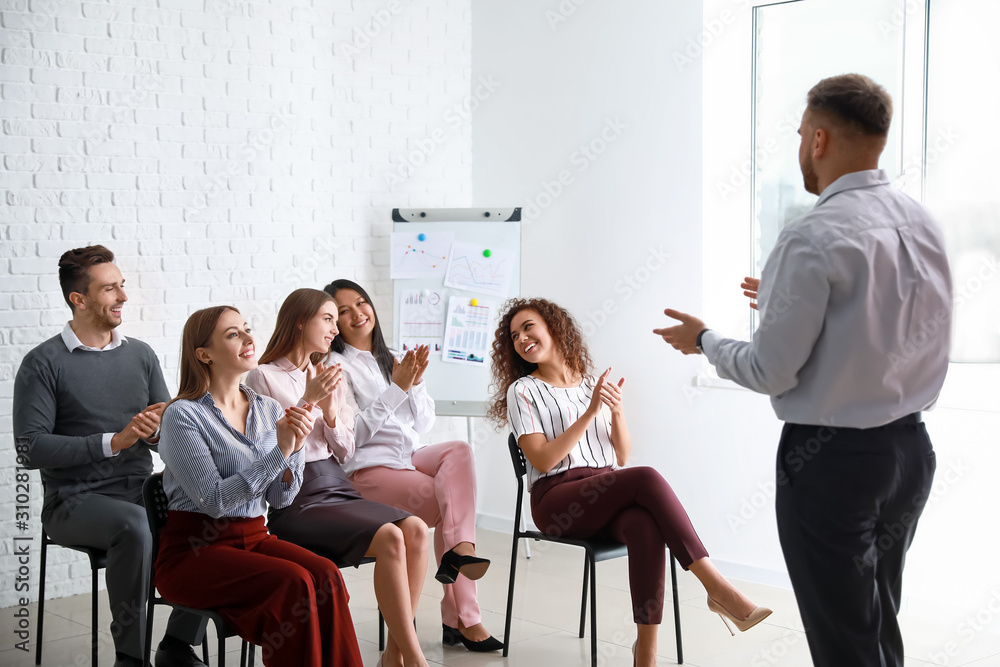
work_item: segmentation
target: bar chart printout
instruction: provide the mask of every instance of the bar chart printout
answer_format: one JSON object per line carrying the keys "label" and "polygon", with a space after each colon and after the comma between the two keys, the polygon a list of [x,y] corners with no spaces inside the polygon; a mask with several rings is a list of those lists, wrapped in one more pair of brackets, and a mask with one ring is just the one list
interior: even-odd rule
{"label": "bar chart printout", "polygon": [[444,338],[443,361],[478,366],[485,366],[494,323],[495,304],[491,302],[480,302],[472,306],[468,298],[452,296],[449,300]]}
{"label": "bar chart printout", "polygon": [[445,330],[445,321],[447,301],[443,290],[423,289],[421,290],[407,290],[401,296],[399,306],[399,348],[404,351],[414,349],[420,345],[428,345],[431,354],[441,354]]}

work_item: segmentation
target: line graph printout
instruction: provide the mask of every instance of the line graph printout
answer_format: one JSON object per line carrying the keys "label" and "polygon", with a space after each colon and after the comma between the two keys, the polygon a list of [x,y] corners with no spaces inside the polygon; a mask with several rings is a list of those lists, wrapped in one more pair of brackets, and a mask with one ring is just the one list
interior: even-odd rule
{"label": "line graph printout", "polygon": [[391,234],[391,250],[390,259],[392,279],[417,279],[428,278],[441,279],[446,275],[447,261],[454,238],[454,232],[397,232]]}
{"label": "line graph printout", "polygon": [[503,297],[507,294],[514,265],[514,257],[512,251],[496,248],[485,248],[480,244],[461,242],[452,243],[448,267],[444,282],[445,286]]}
{"label": "line graph printout", "polygon": [[443,290],[424,289],[422,290],[406,290],[401,295],[399,305],[399,324],[400,346],[403,351],[414,349],[420,345],[428,345],[431,353],[440,354],[443,346],[447,300]]}
{"label": "line graph printout", "polygon": [[492,328],[495,311],[495,304],[491,302],[478,302],[476,306],[471,305],[468,298],[452,296],[449,301],[444,339],[443,361],[476,366],[485,366],[487,355],[492,337]]}

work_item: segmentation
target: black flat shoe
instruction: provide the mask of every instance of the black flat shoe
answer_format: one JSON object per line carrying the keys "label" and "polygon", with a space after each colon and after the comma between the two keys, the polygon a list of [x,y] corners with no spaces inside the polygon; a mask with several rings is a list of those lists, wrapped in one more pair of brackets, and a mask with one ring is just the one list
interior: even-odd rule
{"label": "black flat shoe", "polygon": [[208,667],[197,656],[192,647],[182,641],[170,636],[164,636],[157,649],[154,659],[154,667]]}
{"label": "black flat shoe", "polygon": [[443,632],[442,643],[447,646],[456,646],[460,643],[464,645],[467,650],[475,652],[490,652],[499,650],[503,648],[504,644],[495,638],[491,636],[484,640],[480,641],[472,641],[462,635],[459,629],[442,624]]}
{"label": "black flat shoe", "polygon": [[471,556],[462,556],[450,549],[442,557],[441,563],[434,579],[444,584],[453,584],[457,580],[457,576],[461,574],[471,580],[478,580],[485,574],[490,564],[490,560]]}

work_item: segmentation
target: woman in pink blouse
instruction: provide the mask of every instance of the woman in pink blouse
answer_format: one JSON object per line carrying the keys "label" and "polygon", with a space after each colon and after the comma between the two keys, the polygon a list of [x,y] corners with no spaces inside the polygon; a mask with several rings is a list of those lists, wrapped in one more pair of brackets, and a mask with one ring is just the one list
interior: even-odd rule
{"label": "woman in pink blouse", "polygon": [[301,490],[289,507],[269,510],[268,527],[274,535],[304,547],[314,549],[331,558],[357,565],[365,555],[376,558],[374,578],[375,594],[390,635],[380,665],[426,666],[413,623],[427,565],[427,528],[423,521],[407,512],[361,498],[340,465],[354,455],[354,399],[338,365],[326,367],[321,361],[338,332],[336,304],[326,292],[313,289],[300,289],[291,293],[280,307],[275,330],[257,368],[250,372],[245,383],[257,392],[275,398],[283,408],[312,404],[316,425],[304,443],[305,465]]}

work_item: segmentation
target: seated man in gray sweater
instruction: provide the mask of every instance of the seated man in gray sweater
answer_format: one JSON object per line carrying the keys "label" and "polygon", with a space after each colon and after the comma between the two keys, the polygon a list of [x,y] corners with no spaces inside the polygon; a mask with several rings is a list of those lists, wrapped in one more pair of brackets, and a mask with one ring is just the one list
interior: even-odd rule
{"label": "seated man in gray sweater", "polygon": [[[121,309],[126,300],[124,282],[111,251],[99,245],[66,251],[59,261],[59,283],[73,316],[60,334],[42,343],[26,355],[16,375],[13,404],[14,434],[19,451],[26,451],[27,466],[40,470],[45,492],[41,523],[52,540],[60,544],[92,546],[108,551],[106,579],[112,614],[111,630],[116,648],[115,667],[142,667],[142,643],[144,636],[149,565],[154,555],[141,495],[142,482],[152,473],[150,447],[158,435],[159,420],[169,396],[156,355],[146,343],[120,335]],[[198,615],[172,613],[165,635],[156,652],[155,667],[204,667],[189,645],[202,638],[205,624]]]}

